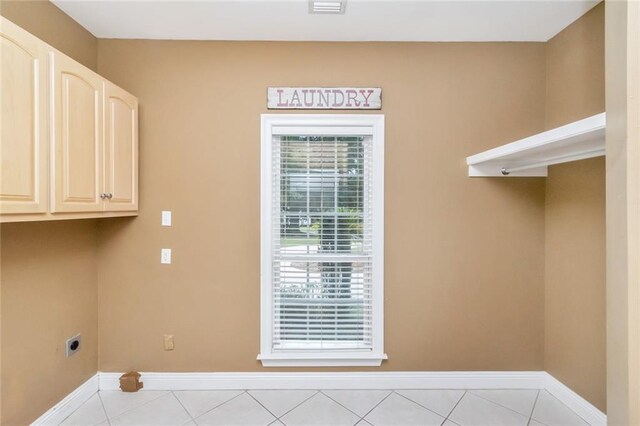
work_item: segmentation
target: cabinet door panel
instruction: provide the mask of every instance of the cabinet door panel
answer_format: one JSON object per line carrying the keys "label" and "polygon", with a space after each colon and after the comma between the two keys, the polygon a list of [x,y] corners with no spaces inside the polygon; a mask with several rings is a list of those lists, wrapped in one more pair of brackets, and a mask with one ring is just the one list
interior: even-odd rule
{"label": "cabinet door panel", "polygon": [[105,83],[105,191],[111,195],[105,206],[105,210],[116,211],[137,210],[138,172],[138,144],[137,129],[138,107],[136,98],[119,88],[109,83]]}
{"label": "cabinet door panel", "polygon": [[5,19],[0,17],[0,100],[1,104],[0,125],[0,213],[5,214],[34,213],[44,213],[47,209],[47,152],[48,146],[46,121],[47,101],[47,55],[45,45],[33,36]]}
{"label": "cabinet door panel", "polygon": [[96,74],[63,55],[52,52],[54,100],[52,123],[54,130],[52,144],[54,155],[53,165],[54,169],[52,190],[53,192],[51,212],[77,212],[102,211],[103,202],[100,197],[103,179],[101,162],[102,156],[102,79]]}

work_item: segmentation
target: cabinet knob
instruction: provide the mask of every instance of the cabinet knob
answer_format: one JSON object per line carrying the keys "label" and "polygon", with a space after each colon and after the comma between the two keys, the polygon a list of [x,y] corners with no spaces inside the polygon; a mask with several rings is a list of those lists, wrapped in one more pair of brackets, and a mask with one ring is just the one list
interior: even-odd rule
{"label": "cabinet knob", "polygon": [[113,195],[112,193],[109,193],[105,195],[108,197],[106,198],[111,199]]}
{"label": "cabinet knob", "polygon": [[100,198],[104,200],[106,197],[107,199],[107,194],[105,193],[101,193],[100,196]]}

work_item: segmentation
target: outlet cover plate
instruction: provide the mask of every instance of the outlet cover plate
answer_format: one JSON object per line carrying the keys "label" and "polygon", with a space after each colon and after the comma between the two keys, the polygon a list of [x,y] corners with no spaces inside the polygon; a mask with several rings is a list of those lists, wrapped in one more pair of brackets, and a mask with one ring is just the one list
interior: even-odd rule
{"label": "outlet cover plate", "polygon": [[78,352],[81,348],[82,347],[81,342],[81,336],[82,335],[78,334],[66,340],[66,349],[65,353],[66,357],[69,357],[73,355]]}
{"label": "outlet cover plate", "polygon": [[167,351],[173,351],[174,349],[174,338],[173,334],[165,334],[164,337],[164,350]]}

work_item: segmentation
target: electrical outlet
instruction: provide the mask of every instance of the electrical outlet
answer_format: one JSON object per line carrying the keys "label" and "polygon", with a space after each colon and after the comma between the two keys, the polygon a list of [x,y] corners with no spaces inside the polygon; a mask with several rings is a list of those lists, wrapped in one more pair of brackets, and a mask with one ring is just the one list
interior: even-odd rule
{"label": "electrical outlet", "polygon": [[166,351],[170,351],[174,350],[174,338],[172,334],[165,334],[164,337],[164,350]]}
{"label": "electrical outlet", "polygon": [[171,264],[172,250],[170,249],[161,249],[161,263],[164,264]]}
{"label": "electrical outlet", "polygon": [[82,335],[78,334],[76,336],[69,338],[66,342],[66,349],[65,353],[66,357],[69,357],[73,355],[81,349],[81,336]]}

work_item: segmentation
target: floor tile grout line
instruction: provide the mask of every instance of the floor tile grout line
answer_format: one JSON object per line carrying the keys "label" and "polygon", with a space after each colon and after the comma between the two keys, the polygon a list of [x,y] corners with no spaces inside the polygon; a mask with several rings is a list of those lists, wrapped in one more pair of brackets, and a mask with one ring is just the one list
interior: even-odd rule
{"label": "floor tile grout line", "polygon": [[[191,414],[186,408],[183,404],[182,402],[175,393],[174,391],[170,391],[170,392],[180,405],[185,411],[192,421],[195,423],[195,419]],[[185,424],[188,423],[187,421]]]}
{"label": "floor tile grout line", "polygon": [[194,421],[197,425],[198,422],[196,420],[202,417],[212,411],[218,408],[239,397],[244,393],[249,393],[245,390],[234,390],[240,392],[239,394],[222,403],[215,406],[206,411],[195,418],[194,417]]}
{"label": "floor tile grout line", "polygon": [[393,393],[427,410],[435,414],[440,417],[443,417],[446,421],[446,417],[445,417],[431,409],[421,404],[416,402],[409,398],[399,393],[394,390]]}
{"label": "floor tile grout line", "polygon": [[104,406],[104,402],[102,399],[101,391],[99,390],[95,393],[97,393],[99,399],[104,413],[107,420],[107,424],[110,426],[111,426],[111,422],[108,415],[106,411],[106,407]]}
{"label": "floor tile grout line", "polygon": [[[106,417],[106,412],[103,407],[99,396],[97,391],[92,397],[95,396],[97,396],[100,401],[101,404],[100,404],[103,409],[103,413],[104,413],[106,420],[107,418],[107,422],[110,426],[110,424],[108,421],[108,417]],[[96,426],[100,425],[104,423],[104,421],[100,422],[93,425],[91,426]],[[88,401],[87,399],[83,405],[87,403]],[[78,409],[80,408],[79,406]]]}
{"label": "floor tile grout line", "polygon": [[312,390],[315,392],[307,398],[302,401],[298,404],[284,413],[279,417],[275,418],[283,423],[281,420],[284,416],[297,408],[312,398],[320,392],[320,390]]}
{"label": "floor tile grout line", "polygon": [[529,426],[533,418],[533,413],[535,409],[538,399],[540,395],[541,390],[538,390],[536,397],[533,404],[527,425],[528,426]]}
{"label": "floor tile grout line", "polygon": [[[453,412],[457,407],[460,403],[466,394],[467,394],[468,390],[464,389],[466,390],[463,390],[463,393],[456,403],[449,412],[445,418],[447,419],[445,420],[449,420],[449,418]],[[451,421],[454,423],[456,422]]]}
{"label": "floor tile grout line", "polygon": [[475,394],[472,392],[469,393],[472,395],[478,398],[490,403],[494,405],[512,412],[521,416],[525,418],[527,418],[527,416],[510,408],[493,401]]}
{"label": "floor tile grout line", "polygon": [[[501,407],[509,410],[518,414],[522,416],[527,417],[527,415],[519,412],[513,409],[501,404],[479,395],[475,393],[471,389],[470,393],[474,396],[480,398],[484,400],[492,403]],[[537,401],[537,396],[538,394],[536,394],[536,399]],[[501,389],[495,389],[498,390],[503,390]],[[539,389],[538,388],[538,392],[539,394]],[[534,401],[534,405],[535,407],[535,403]],[[505,389],[508,390],[510,389]]]}
{"label": "floor tile grout line", "polygon": [[529,421],[529,423],[532,421],[534,421],[539,424],[545,426],[551,426],[547,424],[533,418],[532,417]]}
{"label": "floor tile grout line", "polygon": [[[433,412],[441,417],[444,417],[446,421],[450,415],[468,391],[469,390],[463,389],[426,389],[402,389],[394,390],[395,393],[411,401],[428,410]],[[446,416],[436,412],[432,409],[400,393],[401,391],[405,391],[408,390],[434,390],[439,391],[458,390],[463,392],[463,393],[458,400],[454,406],[449,412]]]}
{"label": "floor tile grout line", "polygon": [[274,421],[278,421],[279,419],[277,415],[276,415],[263,404],[258,400],[247,390],[246,392],[249,396],[251,398],[261,406],[274,417],[274,419],[269,425],[273,423]]}
{"label": "floor tile grout line", "polygon": [[[323,395],[347,410],[352,413],[358,417],[358,422],[354,423],[356,424],[363,420],[363,417],[356,413],[352,410],[347,407],[338,401],[334,399],[330,396],[328,395],[321,389],[319,392]],[[327,390],[329,389],[324,389]]]}
{"label": "floor tile grout line", "polygon": [[[59,426],[61,425],[74,414],[81,408],[87,404],[90,399],[98,394],[97,390],[95,393],[91,395],[88,399],[81,404],[68,415],[62,419],[63,420],[56,424]],[[104,422],[99,422],[101,423],[95,423],[95,425],[90,426],[94,426],[103,423]],[[104,412],[104,408],[103,406],[103,411],[106,417],[106,412]]]}
{"label": "floor tile grout line", "polygon": [[458,401],[451,410],[448,414],[445,420],[448,420],[456,424],[454,421],[450,419],[451,416],[460,403],[467,394],[469,391],[466,389],[465,389],[463,394]]}
{"label": "floor tile grout line", "polygon": [[[343,404],[333,398],[325,393],[323,390],[318,391],[334,402],[338,404],[349,411],[350,412],[357,416],[360,422],[360,420],[364,420],[364,416],[361,416]],[[386,399],[387,395],[383,400]],[[329,389],[324,389],[327,390]],[[377,403],[376,406],[378,405]]]}
{"label": "floor tile grout line", "polygon": [[[591,424],[581,416],[572,409],[568,407],[565,403],[555,396],[550,392],[546,391],[546,393],[557,401],[563,406],[565,407],[575,415],[581,420],[588,426],[591,426]],[[543,423],[536,419],[535,419],[538,422]]]}
{"label": "floor tile grout line", "polygon": [[388,395],[387,395],[379,402],[366,413],[365,414],[362,418],[362,420],[364,420],[368,422],[365,418],[367,416],[388,398],[390,398],[388,397],[394,393],[394,391],[392,390],[390,390]]}
{"label": "floor tile grout line", "polygon": [[[146,405],[170,393],[170,391],[159,391],[164,393],[142,404],[135,407],[130,408],[115,416],[112,418],[114,419],[118,418],[127,413],[131,411]],[[107,420],[111,420],[111,417],[110,419],[107,413],[107,418],[109,419]],[[109,421],[109,424],[111,424],[111,422]],[[146,391],[141,391],[144,392]]]}
{"label": "floor tile grout line", "polygon": [[[102,412],[106,419],[106,424],[112,426],[112,420],[118,419],[159,399],[168,394],[175,398],[181,407],[186,412],[190,422],[196,423],[196,419],[201,417],[239,397],[245,393],[260,406],[273,416],[273,421],[268,424],[283,423],[282,418],[319,394],[340,406],[357,417],[359,423],[366,424],[366,417],[377,408],[393,394],[411,402],[439,416],[444,417],[443,424],[448,421],[457,425],[451,417],[464,399],[469,394],[482,400],[492,405],[526,417],[524,414],[485,397],[477,394],[470,389],[461,389],[463,393],[446,416],[443,416],[432,409],[400,393],[403,390],[383,390],[389,393],[385,396],[362,416],[326,393],[329,389],[312,390],[309,396],[279,416],[275,414],[255,397],[246,389],[244,390],[236,390],[239,394],[209,409],[196,417],[189,412],[178,396],[178,391],[169,390],[160,391],[160,395],[155,395],[152,399],[134,407],[130,408],[115,416],[109,418],[103,398],[107,394],[101,391],[96,391],[92,396],[97,396]],[[544,389],[537,389],[532,407],[526,425],[530,426],[535,422],[549,426],[532,417],[543,395]],[[587,425],[590,425],[583,418],[556,397],[548,393],[567,410]],[[91,397],[62,421],[66,420],[89,402]]]}

